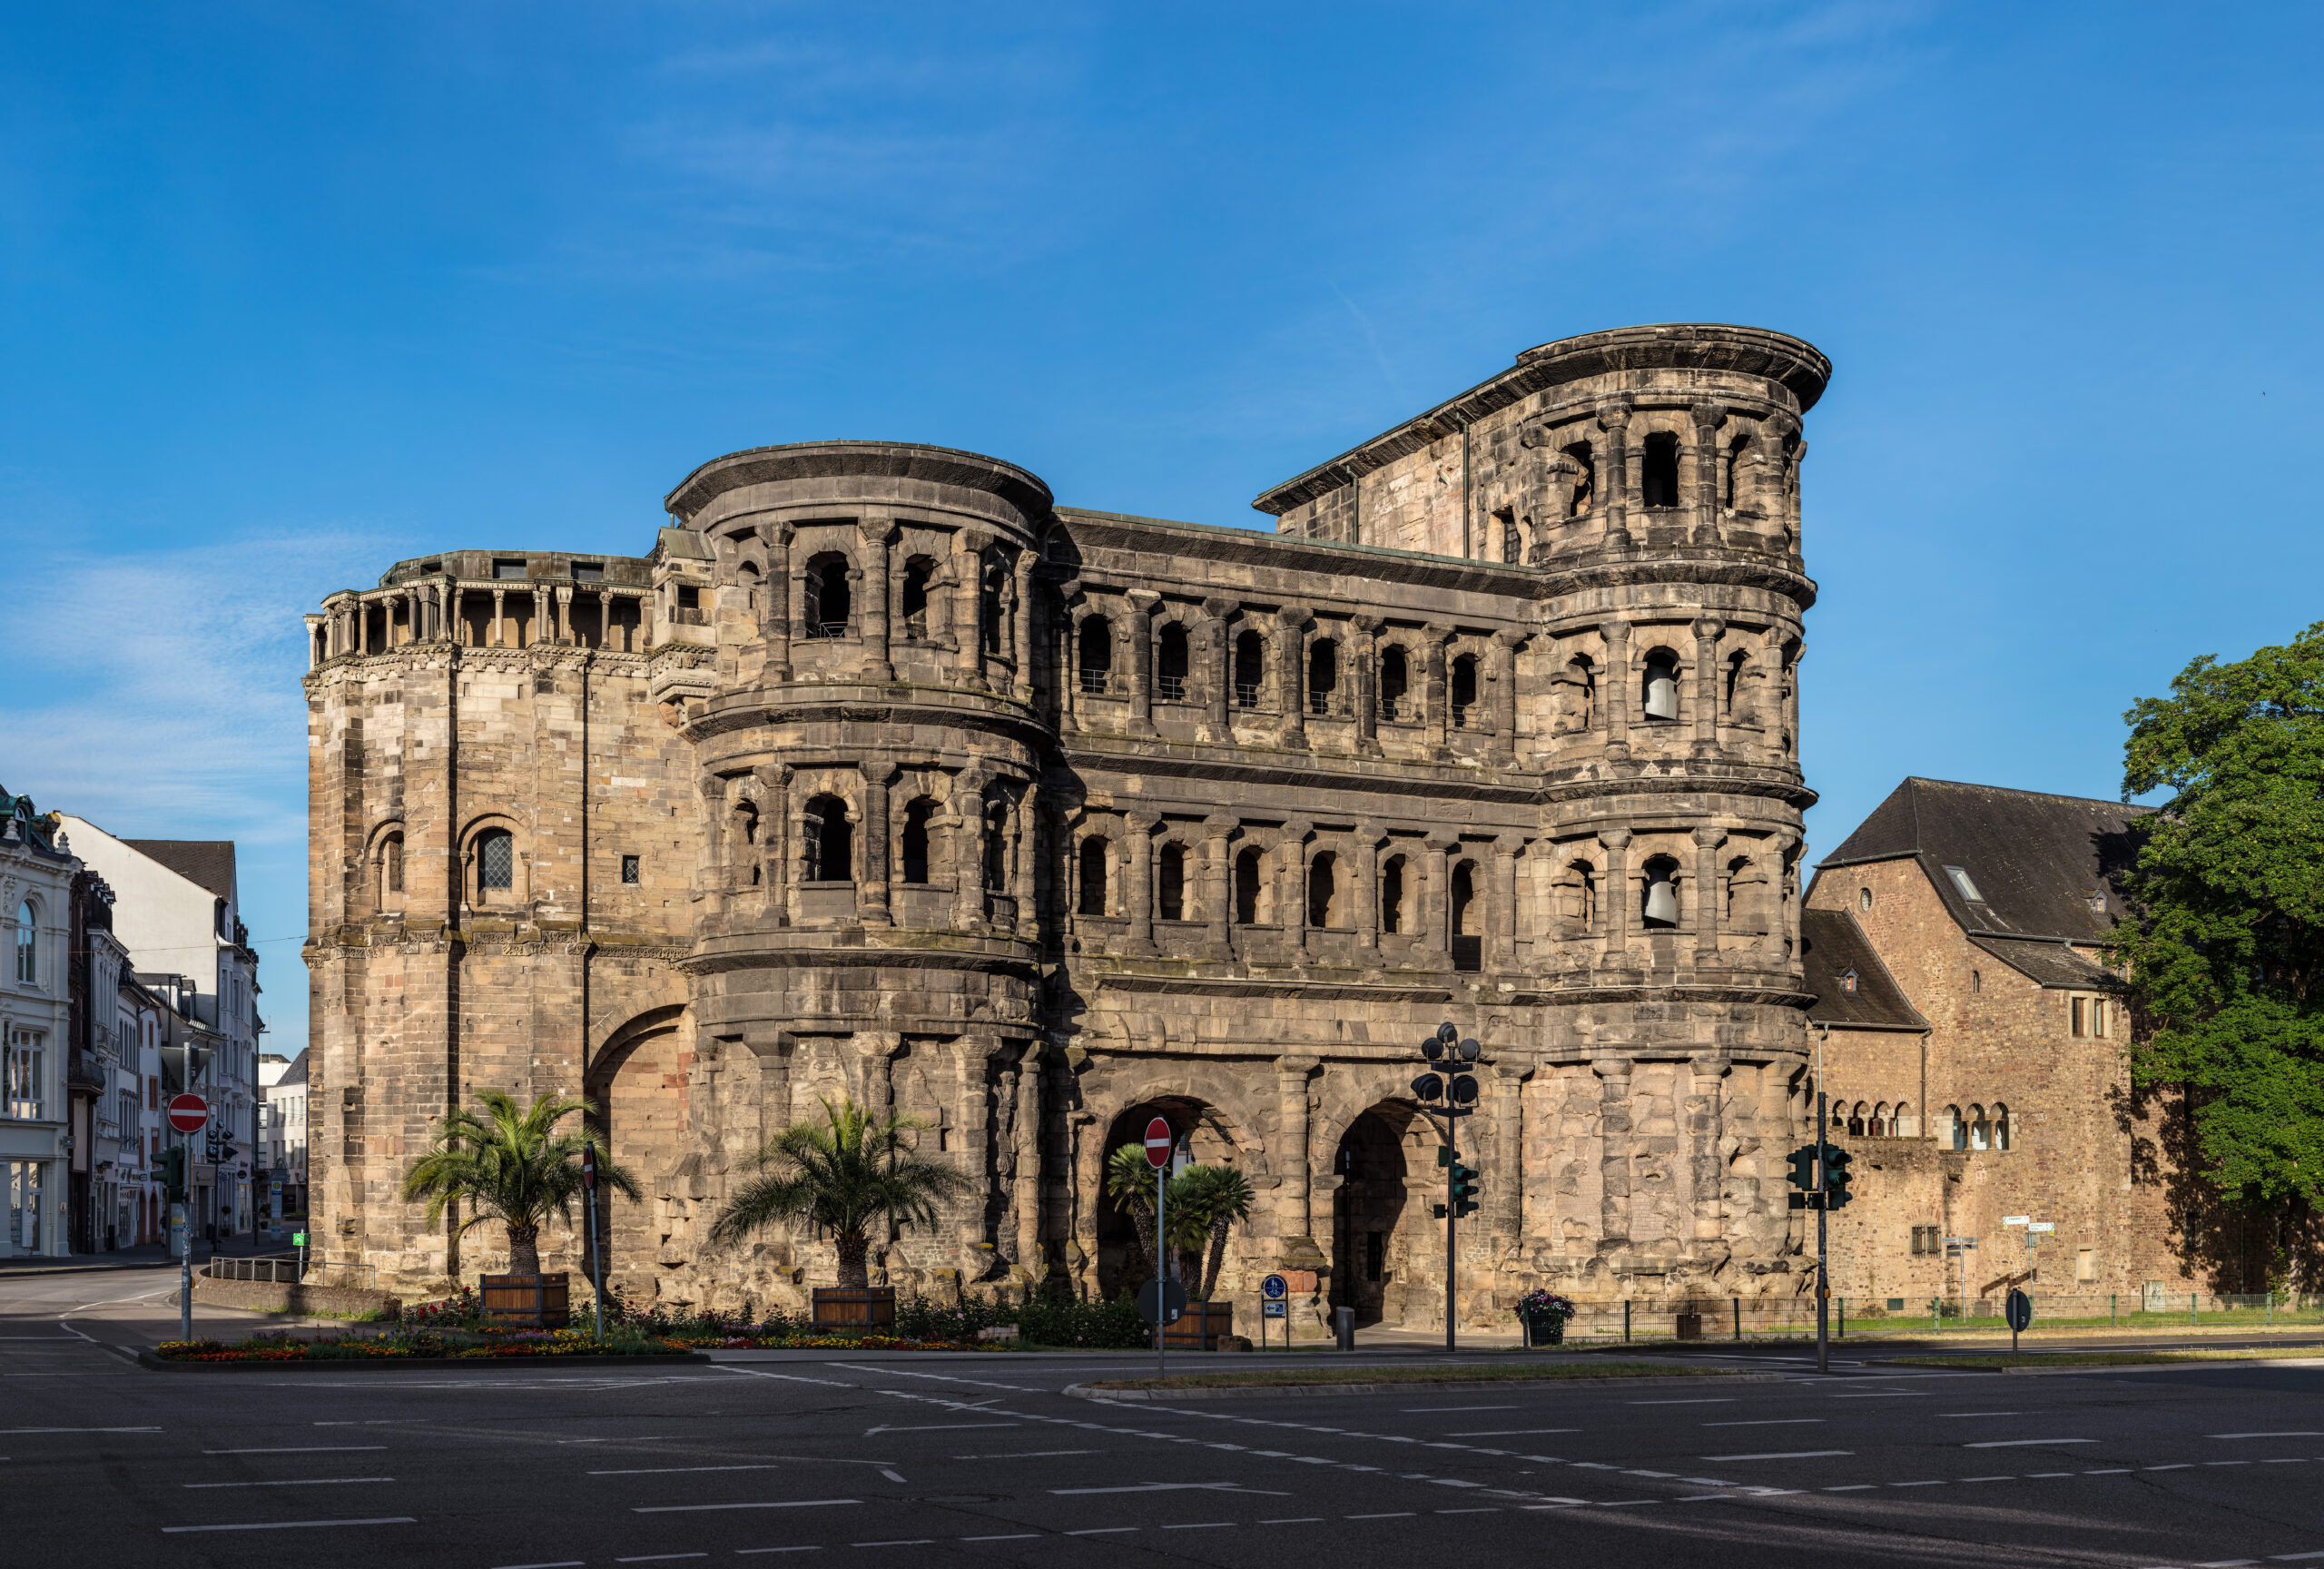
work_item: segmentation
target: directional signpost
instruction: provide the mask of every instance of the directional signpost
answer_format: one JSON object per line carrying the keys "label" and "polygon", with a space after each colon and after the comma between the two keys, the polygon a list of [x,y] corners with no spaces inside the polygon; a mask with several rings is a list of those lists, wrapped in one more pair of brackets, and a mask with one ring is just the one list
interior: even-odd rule
{"label": "directional signpost", "polygon": [[1265,1349],[1267,1339],[1267,1322],[1273,1319],[1282,1319],[1285,1326],[1285,1349],[1291,1349],[1288,1321],[1289,1294],[1288,1283],[1281,1274],[1269,1274],[1261,1283],[1261,1349]]}
{"label": "directional signpost", "polygon": [[192,1290],[190,1226],[187,1199],[190,1196],[191,1137],[202,1131],[210,1118],[206,1100],[200,1095],[183,1092],[171,1099],[166,1110],[167,1121],[182,1137],[177,1169],[185,1187],[175,1196],[172,1207],[172,1238],[181,1260],[181,1340],[192,1339],[191,1307]]}
{"label": "directional signpost", "polygon": [[1167,1377],[1166,1327],[1183,1313],[1186,1299],[1183,1288],[1169,1279],[1167,1229],[1166,1212],[1167,1169],[1176,1144],[1175,1133],[1167,1120],[1158,1116],[1150,1120],[1143,1140],[1146,1155],[1157,1176],[1156,1250],[1158,1276],[1139,1292],[1140,1313],[1154,1326],[1158,1377]]}

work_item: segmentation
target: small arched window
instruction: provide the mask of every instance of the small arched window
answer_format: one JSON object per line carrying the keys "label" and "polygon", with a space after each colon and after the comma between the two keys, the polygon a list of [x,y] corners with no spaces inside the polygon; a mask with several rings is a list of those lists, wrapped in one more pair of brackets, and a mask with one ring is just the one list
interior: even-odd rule
{"label": "small arched window", "polygon": [[1874,896],[1872,892],[1868,887],[1859,888],[1858,896],[1859,910],[1868,913],[1873,909]]}
{"label": "small arched window", "polygon": [[1086,694],[1101,695],[1108,691],[1113,665],[1113,635],[1109,621],[1104,616],[1091,615],[1080,621],[1078,632],[1078,667],[1079,690]]}
{"label": "small arched window", "polygon": [[1564,886],[1566,890],[1566,914],[1571,934],[1586,936],[1596,931],[1598,920],[1598,888],[1596,868],[1588,860],[1577,860],[1570,863]]}
{"label": "small arched window", "polygon": [[1190,663],[1188,635],[1184,625],[1172,621],[1160,631],[1157,667],[1158,696],[1168,701],[1184,701],[1187,697],[1187,686]]}
{"label": "small arched window", "polygon": [[852,883],[852,825],[849,821],[845,804],[838,796],[826,794],[811,798],[803,811],[804,881],[811,883]]}
{"label": "small arched window", "polygon": [[1259,704],[1265,672],[1265,640],[1256,631],[1246,631],[1236,638],[1234,656],[1234,681],[1236,703],[1238,707],[1252,708]]}
{"label": "small arched window", "polygon": [[480,892],[511,889],[513,883],[514,861],[513,834],[508,829],[486,830],[476,841],[477,886]]}
{"label": "small arched window", "polygon": [[1852,1114],[1849,1115],[1846,1123],[1846,1130],[1850,1135],[1862,1136],[1866,1132],[1866,1120],[1864,1114],[1864,1107],[1862,1103],[1857,1103]]}
{"label": "small arched window", "polygon": [[389,834],[382,842],[380,858],[381,893],[390,895],[400,895],[404,891],[404,837],[400,832]]}
{"label": "small arched window", "polygon": [[984,815],[982,855],[983,885],[987,892],[1006,894],[1009,883],[1008,871],[1009,828],[1009,808],[1007,801],[994,800],[986,804]]}
{"label": "small arched window", "polygon": [[926,884],[930,880],[930,821],[936,812],[936,804],[926,796],[911,801],[905,811],[901,838],[902,881],[908,884]]}
{"label": "small arched window", "polygon": [[1307,925],[1317,928],[1335,927],[1344,923],[1339,898],[1336,857],[1333,852],[1325,851],[1315,854],[1311,861],[1308,873]]}
{"label": "small arched window", "polygon": [[1574,477],[1567,505],[1567,517],[1580,518],[1590,511],[1594,498],[1595,468],[1592,444],[1587,440],[1569,445],[1562,449],[1563,456],[1572,461]]}
{"label": "small arched window", "polygon": [[37,909],[28,899],[21,903],[16,913],[16,927],[15,938],[16,983],[28,986],[38,984]]}
{"label": "small arched window", "polygon": [[1875,1136],[1885,1136],[1893,1135],[1895,1129],[1888,1120],[1888,1109],[1886,1102],[1876,1104],[1871,1117],[1867,1121],[1868,1131]]}
{"label": "small arched window", "polygon": [[1237,856],[1234,868],[1234,918],[1236,924],[1258,924],[1266,913],[1262,854],[1256,846],[1245,850]]}
{"label": "small arched window", "polygon": [[1108,914],[1108,890],[1110,847],[1108,841],[1100,835],[1084,839],[1079,848],[1078,873],[1078,913],[1084,915],[1101,916]]}
{"label": "small arched window", "polygon": [[1674,433],[1656,432],[1646,437],[1641,478],[1642,499],[1648,508],[1672,508],[1679,505],[1679,439]]}
{"label": "small arched window", "polygon": [[1911,1107],[1909,1102],[1897,1102],[1890,1116],[1888,1126],[1891,1136],[1902,1136],[1905,1130],[1905,1124],[1911,1115]]}
{"label": "small arched window", "polygon": [[1157,915],[1159,920],[1176,922],[1186,918],[1185,885],[1185,846],[1174,842],[1161,845],[1157,857]]}
{"label": "small arched window", "polygon": [[1403,706],[1409,686],[1409,664],[1404,651],[1400,646],[1389,645],[1381,653],[1379,668],[1378,715],[1381,719],[1393,721],[1404,716]]}
{"label": "small arched window", "polygon": [[1992,1148],[1997,1150],[2009,1150],[2012,1147],[2012,1133],[2010,1113],[2006,1104],[1997,1103],[1993,1107],[1990,1116],[1992,1134]]}
{"label": "small arched window", "polygon": [[1676,721],[1679,716],[1679,704],[1677,656],[1666,648],[1656,648],[1647,655],[1644,666],[1643,711],[1648,720]]}
{"label": "small arched window", "polygon": [[757,618],[763,601],[763,573],[754,562],[745,561],[739,564],[736,576],[737,584],[745,591],[745,603],[753,621]]}
{"label": "small arched window", "polygon": [[849,561],[843,555],[825,554],[811,558],[806,569],[802,618],[807,637],[841,637],[847,634],[852,617],[852,589]]}
{"label": "small arched window", "polygon": [[1858,979],[1857,972],[1852,969],[1846,972],[1841,975],[1839,983],[1843,992],[1853,993],[1857,991]]}
{"label": "small arched window", "polygon": [[1478,685],[1477,659],[1472,655],[1462,655],[1453,659],[1451,671],[1450,715],[1452,726],[1456,729],[1466,727],[1468,711],[1476,703]]}
{"label": "small arched window", "polygon": [[1401,855],[1392,856],[1383,864],[1380,874],[1381,926],[1384,933],[1399,935],[1407,930],[1406,907],[1406,859]]}
{"label": "small arched window", "polygon": [[1982,992],[1982,975],[1980,971],[1973,969],[1971,975],[1971,989],[1974,993]]}
{"label": "small arched window", "polygon": [[1955,1150],[1966,1150],[1969,1147],[1969,1131],[1967,1124],[1957,1106],[1948,1105],[1942,1113],[1944,1141],[1946,1147]]}
{"label": "small arched window", "polygon": [[1567,664],[1565,675],[1568,729],[1576,732],[1587,732],[1595,725],[1595,668],[1593,661],[1587,655],[1577,655]]}
{"label": "small arched window", "polygon": [[1307,693],[1310,712],[1321,715],[1330,713],[1332,696],[1337,683],[1338,651],[1335,641],[1329,639],[1318,639],[1309,646]]}
{"label": "small arched window", "polygon": [[1482,923],[1475,895],[1475,865],[1464,860],[1453,867],[1449,882],[1450,891],[1449,922],[1453,968],[1457,971],[1474,972],[1482,969]]}
{"label": "small arched window", "polygon": [[913,557],[906,561],[901,591],[900,608],[907,637],[922,640],[928,634],[928,609],[931,589],[936,571],[936,563],[928,557]]}
{"label": "small arched window", "polygon": [[1731,717],[1735,715],[1743,677],[1748,666],[1748,656],[1743,650],[1737,650],[1728,659],[1724,689],[1724,711]]}
{"label": "small arched window", "polygon": [[1006,567],[997,559],[989,558],[982,567],[980,599],[980,634],[983,651],[990,656],[1002,652],[1002,620],[1007,575]]}
{"label": "small arched window", "polygon": [[1984,1106],[1973,1104],[1969,1109],[1969,1148],[1974,1150],[1983,1150],[1991,1147],[1991,1125]]}
{"label": "small arched window", "polygon": [[1668,929],[1679,923],[1679,908],[1676,881],[1679,866],[1669,856],[1657,856],[1648,861],[1643,869],[1645,879],[1641,918],[1647,929]]}
{"label": "small arched window", "polygon": [[1503,508],[1492,514],[1500,523],[1501,559],[1504,564],[1516,565],[1524,564],[1524,549],[1521,534],[1514,508]]}

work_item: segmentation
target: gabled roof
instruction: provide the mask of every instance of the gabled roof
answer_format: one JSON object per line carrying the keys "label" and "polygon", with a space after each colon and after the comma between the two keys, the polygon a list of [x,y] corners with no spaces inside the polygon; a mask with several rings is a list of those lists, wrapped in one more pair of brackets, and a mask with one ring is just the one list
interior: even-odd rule
{"label": "gabled roof", "polygon": [[[1802,956],[1807,987],[1817,998],[1807,1015],[1812,1024],[1918,1031],[1929,1028],[1926,1020],[1915,1010],[1851,913],[1808,908],[1801,912]],[[1851,991],[1845,981],[1853,972],[1856,983]]]}
{"label": "gabled roof", "polygon": [[124,844],[222,898],[233,897],[235,847],[233,841],[182,841],[124,839]]}
{"label": "gabled roof", "polygon": [[309,1082],[309,1051],[303,1048],[285,1070],[281,1076],[269,1089],[295,1086],[303,1088]]}
{"label": "gabled roof", "polygon": [[[1918,859],[1958,924],[1972,933],[2092,943],[2107,942],[2126,907],[2122,878],[2134,864],[2137,840],[2132,825],[2152,809],[2113,802],[1908,777],[1818,867],[1818,873],[1849,865],[1907,858]],[[1969,883],[1965,889],[1950,870],[1958,867]]]}

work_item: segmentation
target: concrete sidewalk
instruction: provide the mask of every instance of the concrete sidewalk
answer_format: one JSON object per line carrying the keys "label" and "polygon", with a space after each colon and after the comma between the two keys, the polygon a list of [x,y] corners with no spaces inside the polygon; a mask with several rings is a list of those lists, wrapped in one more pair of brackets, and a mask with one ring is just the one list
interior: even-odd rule
{"label": "concrete sidewalk", "polygon": [[[101,1253],[72,1256],[0,1258],[0,1279],[153,1268],[175,1263],[163,1244],[148,1244]],[[197,1270],[212,1258],[241,1258],[296,1252],[291,1248],[247,1235],[220,1240],[214,1249],[205,1241],[195,1242],[192,1263]]]}

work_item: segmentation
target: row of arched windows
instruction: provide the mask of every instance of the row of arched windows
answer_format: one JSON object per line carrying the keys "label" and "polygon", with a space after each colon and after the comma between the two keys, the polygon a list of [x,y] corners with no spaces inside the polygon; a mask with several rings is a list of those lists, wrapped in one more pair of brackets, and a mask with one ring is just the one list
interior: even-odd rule
{"label": "row of arched windows", "polygon": [[1834,1121],[1850,1136],[1902,1137],[1902,1124],[1911,1115],[1909,1102],[1900,1101],[1892,1105],[1884,1101],[1867,1103],[1859,1100],[1851,1109],[1844,1105],[1834,1109]]}
{"label": "row of arched windows", "polygon": [[1947,1106],[1942,1114],[1941,1139],[1945,1147],[1958,1150],[2012,1150],[2014,1132],[2011,1111],[2005,1104],[1996,1103],[1990,1108],[1974,1103],[1965,1110],[1957,1105]]}

